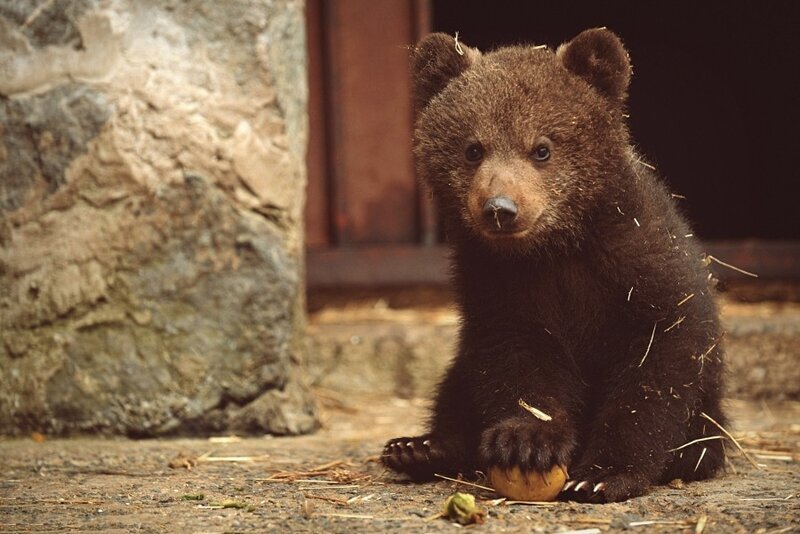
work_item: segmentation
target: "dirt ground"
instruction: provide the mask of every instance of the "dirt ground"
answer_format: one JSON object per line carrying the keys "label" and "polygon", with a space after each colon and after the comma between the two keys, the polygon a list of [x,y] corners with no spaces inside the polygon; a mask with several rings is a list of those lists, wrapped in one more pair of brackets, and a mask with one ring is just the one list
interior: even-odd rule
{"label": "dirt ground", "polygon": [[445,532],[463,528],[437,516],[445,499],[457,489],[475,494],[487,514],[483,525],[466,527],[491,532],[599,532],[625,530],[645,532],[800,532],[800,401],[757,402],[729,401],[733,434],[759,465],[756,470],[730,445],[728,473],[716,480],[658,488],[648,495],[622,504],[590,505],[567,503],[536,505],[497,503],[494,493],[447,481],[411,485],[386,472],[374,461],[386,439],[418,431],[425,409],[425,401],[380,397],[345,398],[330,391],[318,391],[324,428],[314,435],[288,438],[281,437],[154,440],[139,441],[87,438],[50,440],[38,435],[28,439],[0,440],[0,532],[62,532],[66,531],[169,532]]}

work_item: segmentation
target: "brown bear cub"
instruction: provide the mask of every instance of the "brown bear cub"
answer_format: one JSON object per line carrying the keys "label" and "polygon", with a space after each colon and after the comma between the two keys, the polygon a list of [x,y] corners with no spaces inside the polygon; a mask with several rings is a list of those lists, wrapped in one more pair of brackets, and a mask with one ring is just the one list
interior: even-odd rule
{"label": "brown bear cub", "polygon": [[[688,481],[709,478],[722,466],[724,452],[718,429],[705,416],[725,425],[720,406],[723,376],[721,330],[703,255],[668,191],[633,150],[625,120],[625,104],[632,66],[619,37],[604,28],[584,32],[554,51],[542,47],[512,46],[483,54],[442,33],[428,36],[413,49],[412,69],[417,116],[414,150],[420,176],[431,188],[452,249],[452,272],[462,318],[458,351],[437,393],[427,434],[390,440],[381,456],[385,466],[416,479],[497,468],[545,472],[556,464],[568,467],[569,479],[561,493],[563,499],[597,502],[619,501],[643,494],[652,485],[678,478]],[[534,417],[525,405],[550,416]]]}

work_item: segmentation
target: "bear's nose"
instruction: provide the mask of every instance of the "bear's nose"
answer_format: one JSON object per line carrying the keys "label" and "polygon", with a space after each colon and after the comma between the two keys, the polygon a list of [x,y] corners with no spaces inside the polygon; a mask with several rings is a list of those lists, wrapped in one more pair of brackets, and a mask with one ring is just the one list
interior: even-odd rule
{"label": "bear's nose", "polygon": [[497,230],[507,230],[516,218],[518,213],[517,205],[509,198],[503,196],[491,197],[486,201],[483,207],[483,214],[486,222],[495,226]]}

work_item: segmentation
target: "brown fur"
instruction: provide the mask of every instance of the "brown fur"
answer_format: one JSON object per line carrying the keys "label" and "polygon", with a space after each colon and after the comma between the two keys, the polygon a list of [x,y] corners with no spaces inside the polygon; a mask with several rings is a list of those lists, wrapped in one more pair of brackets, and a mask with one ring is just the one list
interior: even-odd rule
{"label": "brown fur", "polygon": [[[415,148],[419,174],[432,188],[453,252],[453,275],[462,315],[459,352],[439,388],[427,435],[389,441],[383,455],[384,465],[417,479],[496,466],[545,471],[555,463],[567,465],[574,485],[562,494],[570,500],[617,501],[644,493],[650,485],[679,477],[689,480],[709,477],[723,464],[721,441],[711,440],[670,453],[685,442],[716,433],[699,414],[704,411],[722,423],[719,403],[722,392],[721,331],[700,250],[662,183],[641,163],[631,147],[623,113],[631,69],[626,50],[613,32],[590,29],[556,51],[523,46],[502,48],[485,55],[464,45],[460,56],[451,37],[439,33],[427,37],[414,50],[412,68],[418,114]],[[486,209],[487,200],[500,196],[514,203],[517,217],[500,225]],[[552,422],[540,421],[519,407],[519,398],[553,416]],[[464,157],[473,146],[481,146],[480,159]],[[543,145],[550,150],[547,159],[535,156]]]}

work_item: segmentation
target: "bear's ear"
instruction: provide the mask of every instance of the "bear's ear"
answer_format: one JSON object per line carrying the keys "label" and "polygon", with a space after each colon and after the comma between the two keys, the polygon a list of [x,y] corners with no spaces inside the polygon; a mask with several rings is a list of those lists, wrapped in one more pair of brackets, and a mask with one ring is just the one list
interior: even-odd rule
{"label": "bear's ear", "polygon": [[428,104],[451,80],[459,75],[481,57],[478,50],[459,43],[455,37],[442,33],[433,33],[420,41],[412,50],[411,69],[413,88],[413,98],[416,112],[422,111]]}
{"label": "bear's ear", "polygon": [[561,45],[557,50],[557,56],[565,68],[583,79],[614,103],[623,104],[626,98],[632,70],[628,54],[618,36],[605,28],[585,30],[569,42]]}

